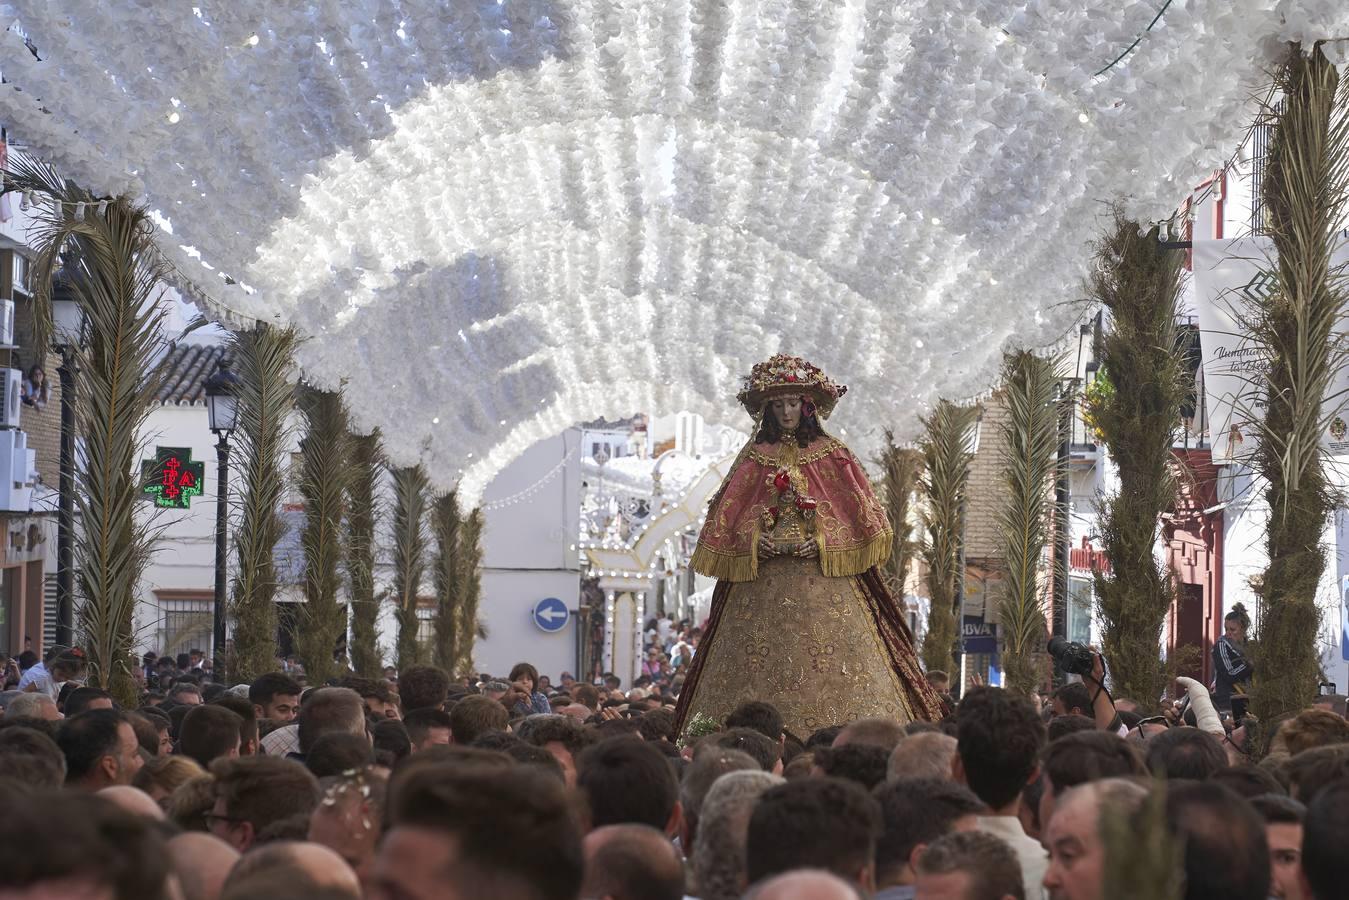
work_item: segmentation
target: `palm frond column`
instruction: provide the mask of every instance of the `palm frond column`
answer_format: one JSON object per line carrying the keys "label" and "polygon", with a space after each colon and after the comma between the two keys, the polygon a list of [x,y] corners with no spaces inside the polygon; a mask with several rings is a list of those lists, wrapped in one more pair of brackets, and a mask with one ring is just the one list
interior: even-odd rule
{"label": "palm frond column", "polygon": [[105,688],[123,705],[134,706],[138,691],[132,676],[133,620],[137,588],[150,557],[157,529],[139,505],[141,485],[137,463],[144,449],[143,427],[160,382],[152,367],[160,349],[161,314],[155,299],[167,270],[151,238],[155,230],[145,210],[120,197],[102,205],[98,199],[61,178],[47,165],[19,157],[6,175],[10,188],[45,195],[34,211],[34,240],[39,250],[33,278],[38,287],[35,317],[37,347],[49,345],[51,325],[51,280],[64,252],[69,286],[87,321],[86,345],[76,353],[81,374],[74,398],[76,433],[84,437],[84,452],[76,455],[76,508],[81,531],[74,543],[80,641],[89,657],[92,682]]}
{"label": "palm frond column", "polygon": [[951,671],[954,667],[953,649],[957,639],[957,603],[962,594],[962,551],[966,495],[972,459],[970,433],[976,422],[979,410],[941,401],[932,415],[923,420],[925,435],[920,444],[923,473],[919,482],[924,501],[923,520],[927,538],[923,553],[928,569],[927,581],[930,604],[929,619],[921,650],[925,669]]}
{"label": "palm frond column", "polygon": [[461,608],[460,623],[454,653],[457,674],[473,674],[473,651],[476,640],[483,632],[478,613],[481,596],[481,569],[482,557],[481,538],[484,521],[481,508],[475,508],[461,523],[459,533],[456,575],[459,585],[457,591]]}
{"label": "palm frond column", "polygon": [[923,470],[923,456],[920,450],[895,446],[892,432],[886,430],[886,447],[881,459],[884,474],[882,482],[886,511],[894,532],[891,555],[885,573],[895,597],[904,598],[909,569],[921,547],[921,534],[915,539],[914,528],[910,520],[914,494]]}
{"label": "palm frond column", "polygon": [[239,521],[234,541],[240,562],[233,586],[234,643],[236,671],[230,674],[233,681],[249,681],[276,668],[278,619],[274,601],[278,588],[273,552],[283,528],[279,513],[285,485],[283,462],[288,449],[295,389],[292,379],[297,338],[293,331],[262,325],[234,335],[232,341],[236,372],[241,380],[238,397],[238,425]]}
{"label": "palm frond column", "polygon": [[419,621],[417,614],[417,603],[426,569],[427,536],[425,523],[429,480],[420,465],[392,470],[394,491],[393,532],[393,551],[394,565],[392,588],[398,626],[396,646],[397,664],[400,669],[417,664],[422,658],[421,646],[418,641]]}
{"label": "palm frond column", "polygon": [[322,391],[304,385],[299,391],[298,404],[305,431],[300,444],[301,466],[300,490],[304,500],[305,522],[301,536],[304,565],[304,586],[305,602],[296,619],[295,645],[311,683],[322,684],[339,672],[333,653],[347,626],[347,609],[338,601],[341,584],[342,527],[348,478],[348,418],[339,392]]}
{"label": "palm frond column", "polygon": [[1335,68],[1316,47],[1309,55],[1295,45],[1277,79],[1285,105],[1277,115],[1263,188],[1270,233],[1278,255],[1276,289],[1260,301],[1250,326],[1257,342],[1265,351],[1269,365],[1264,390],[1267,408],[1255,465],[1268,484],[1267,567],[1258,599],[1258,640],[1253,649],[1255,672],[1251,710],[1262,722],[1302,708],[1316,691],[1319,671],[1316,639],[1319,622],[1315,596],[1326,562],[1321,540],[1333,505],[1322,462],[1323,400],[1344,358],[1333,342],[1346,302],[1343,277],[1330,258],[1346,213],[1346,193],[1349,188],[1349,87],[1341,83]]}
{"label": "palm frond column", "polygon": [[1110,319],[1102,341],[1101,356],[1112,389],[1088,400],[1089,413],[1119,471],[1119,490],[1099,503],[1100,529],[1112,571],[1095,574],[1103,632],[1103,651],[1110,662],[1115,690],[1153,708],[1168,682],[1160,652],[1163,624],[1174,597],[1173,581],[1155,554],[1160,517],[1174,500],[1175,486],[1171,471],[1173,437],[1184,388],[1176,334],[1183,254],[1161,248],[1157,227],[1141,234],[1137,223],[1116,215],[1111,232],[1097,246],[1097,265],[1090,284],[1093,297],[1108,311]]}
{"label": "palm frond column", "polygon": [[456,651],[460,644],[460,634],[463,627],[458,562],[461,518],[455,491],[451,491],[437,497],[431,507],[431,528],[436,544],[436,551],[433,563],[433,580],[437,602],[433,623],[433,657],[435,664],[454,675],[457,662]]}
{"label": "palm frond column", "polygon": [[379,432],[368,435],[349,435],[350,478],[347,485],[346,549],[346,566],[351,614],[351,639],[350,648],[352,667],[358,676],[377,679],[382,674],[383,662],[378,649],[377,624],[381,604],[376,596],[374,578],[375,552],[375,529],[380,509],[376,497],[377,484],[383,467]]}
{"label": "palm frond column", "polygon": [[999,614],[1007,688],[1028,695],[1040,685],[1039,671],[1046,637],[1045,601],[1048,584],[1045,552],[1050,540],[1054,508],[1053,489],[1059,469],[1058,455],[1060,411],[1057,364],[1025,350],[1008,355],[1004,363],[1003,386],[1008,415],[1002,426],[1002,469],[1004,492],[1003,503],[997,517],[1000,544],[1006,569],[1000,585]]}

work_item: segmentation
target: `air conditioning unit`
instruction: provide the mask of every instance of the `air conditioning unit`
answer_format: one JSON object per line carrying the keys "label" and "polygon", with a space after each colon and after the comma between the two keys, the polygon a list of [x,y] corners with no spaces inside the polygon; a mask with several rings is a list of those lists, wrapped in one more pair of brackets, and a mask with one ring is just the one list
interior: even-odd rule
{"label": "air conditioning unit", "polygon": [[13,345],[15,336],[15,303],[11,300],[0,300],[0,345]]}
{"label": "air conditioning unit", "polygon": [[11,368],[0,370],[3,375],[3,397],[0,397],[0,428],[11,429],[17,429],[20,425],[20,414],[22,406],[22,394],[23,374],[21,370]]}
{"label": "air conditioning unit", "polygon": [[26,447],[26,433],[18,430],[0,431],[0,480],[0,512],[27,512],[31,506],[33,488],[36,480],[35,451]]}

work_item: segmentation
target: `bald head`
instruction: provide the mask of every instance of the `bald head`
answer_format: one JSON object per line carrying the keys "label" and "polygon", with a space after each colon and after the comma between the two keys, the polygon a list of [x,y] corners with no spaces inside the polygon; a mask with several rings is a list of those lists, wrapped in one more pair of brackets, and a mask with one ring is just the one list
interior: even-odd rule
{"label": "bald head", "polygon": [[359,881],[354,871],[336,852],[320,844],[304,841],[281,841],[264,845],[246,854],[231,871],[222,891],[223,898],[250,898],[276,893],[279,886],[300,884],[349,892],[353,898],[359,898],[361,891]]}
{"label": "bald head", "polygon": [[800,870],[782,874],[762,882],[746,895],[746,900],[860,900],[857,891],[846,882],[831,873],[815,870]]}
{"label": "bald head", "polygon": [[218,900],[225,882],[231,870],[240,858],[240,854],[225,842],[208,833],[200,832],[185,832],[170,839],[167,843],[169,856],[183,893],[184,900]]}
{"label": "bald head", "polygon": [[684,895],[683,863],[669,839],[657,829],[645,825],[621,824],[602,827],[591,832],[584,840],[585,877],[582,895],[600,900],[680,900]]}
{"label": "bald head", "polygon": [[560,707],[555,711],[559,714],[564,715],[584,721],[593,715],[593,711],[584,705],[578,703],[574,703]]}
{"label": "bald head", "polygon": [[97,795],[110,801],[124,810],[140,817],[155,820],[162,820],[166,818],[165,813],[158,803],[145,792],[137,788],[125,785],[109,786],[97,791]]}

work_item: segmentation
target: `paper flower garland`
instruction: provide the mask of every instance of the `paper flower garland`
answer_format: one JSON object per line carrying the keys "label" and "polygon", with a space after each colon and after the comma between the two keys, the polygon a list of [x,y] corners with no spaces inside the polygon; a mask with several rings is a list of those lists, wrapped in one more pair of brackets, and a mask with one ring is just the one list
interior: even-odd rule
{"label": "paper flower garland", "polygon": [[163,237],[185,291],[208,308],[294,322],[310,338],[301,351],[307,376],[332,385],[344,378],[355,419],[382,428],[396,462],[419,458],[472,502],[498,470],[535,441],[583,419],[681,407],[745,427],[733,394],[749,367],[779,350],[810,358],[852,389],[832,422],[863,456],[884,425],[904,434],[936,396],[971,396],[992,384],[1005,343],[1046,344],[1066,331],[1102,202],[1125,196],[1133,216],[1167,216],[1198,178],[1230,154],[1253,115],[1248,99],[1285,41],[1349,35],[1349,5],[1340,0],[1191,0],[1172,3],[1158,21],[1156,1],[840,0],[357,0],[315,4],[199,0],[197,7],[110,0],[71,12],[33,0],[3,4],[9,31],[0,112],[16,137],[95,191],[141,194],[173,229]]}

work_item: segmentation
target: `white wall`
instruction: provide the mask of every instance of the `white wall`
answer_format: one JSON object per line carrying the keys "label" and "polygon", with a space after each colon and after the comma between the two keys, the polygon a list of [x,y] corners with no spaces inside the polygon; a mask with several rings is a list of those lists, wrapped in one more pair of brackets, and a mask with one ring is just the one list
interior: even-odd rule
{"label": "white wall", "polygon": [[504,676],[516,662],[527,661],[555,680],[561,671],[576,671],[576,634],[574,617],[560,632],[545,633],[533,623],[532,610],[541,599],[557,596],[573,611],[578,604],[580,577],[578,558],[574,548],[579,530],[580,431],[573,429],[534,446],[497,476],[485,491],[483,501],[485,514],[483,594],[479,613],[489,635],[476,644],[474,659],[477,669]]}

